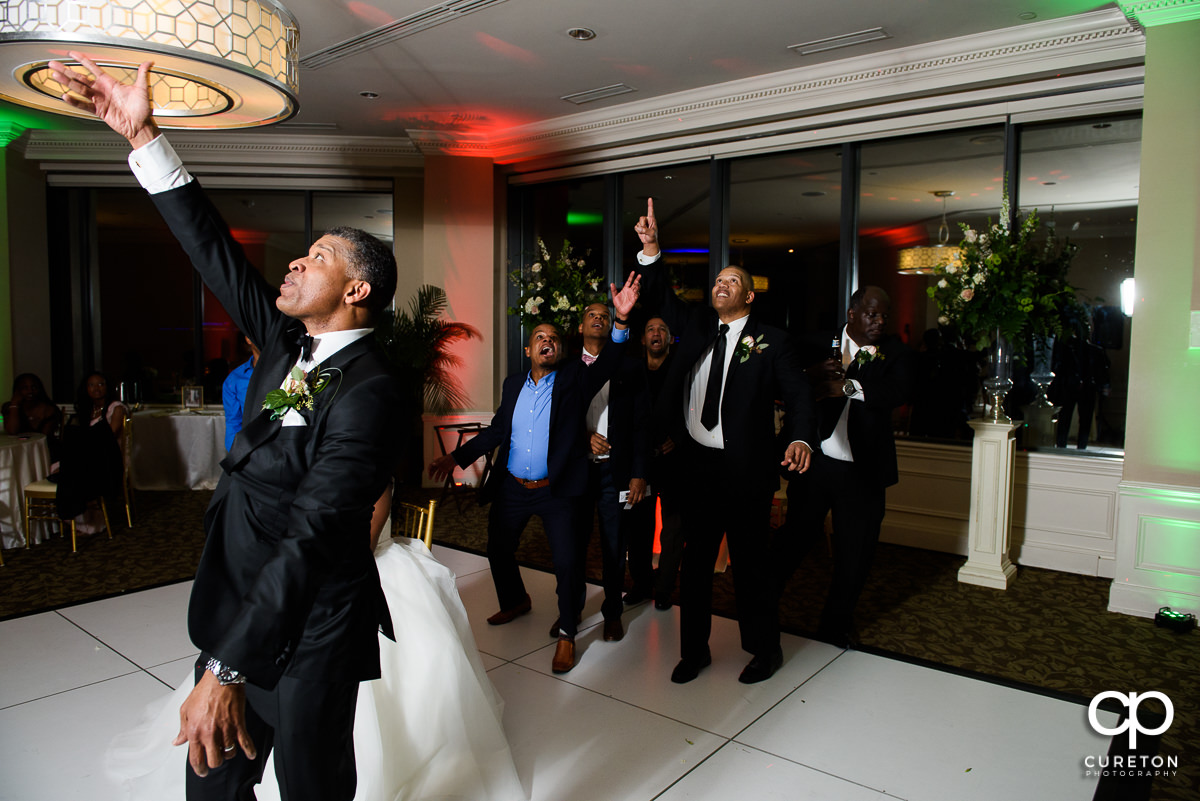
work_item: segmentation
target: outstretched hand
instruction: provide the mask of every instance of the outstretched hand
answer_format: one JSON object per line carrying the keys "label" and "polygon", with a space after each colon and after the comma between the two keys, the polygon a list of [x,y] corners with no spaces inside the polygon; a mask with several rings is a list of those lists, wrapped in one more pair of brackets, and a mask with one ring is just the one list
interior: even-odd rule
{"label": "outstretched hand", "polygon": [[620,291],[615,283],[610,285],[610,293],[617,318],[627,320],[640,294],[640,284],[641,276],[631,271]]}
{"label": "outstretched hand", "polygon": [[194,772],[201,777],[235,755],[239,748],[250,760],[256,757],[256,748],[246,728],[244,688],[240,685],[220,685],[212,673],[206,670],[180,709],[180,730],[173,743],[177,746],[188,742],[188,760]]}
{"label": "outstretched hand", "polygon": [[135,84],[123,84],[82,53],[70,50],[68,55],[88,71],[90,75],[76,71],[57,60],[50,61],[49,66],[56,81],[68,90],[62,97],[63,101],[75,108],[94,114],[116,132],[126,138],[136,148],[149,142],[158,135],[158,129],[152,118],[148,77],[152,62],[143,62],[139,67]]}
{"label": "outstretched hand", "polygon": [[657,220],[654,213],[653,198],[647,198],[647,214],[639,218],[634,227],[637,234],[643,245],[643,254],[648,257],[656,256],[659,252]]}

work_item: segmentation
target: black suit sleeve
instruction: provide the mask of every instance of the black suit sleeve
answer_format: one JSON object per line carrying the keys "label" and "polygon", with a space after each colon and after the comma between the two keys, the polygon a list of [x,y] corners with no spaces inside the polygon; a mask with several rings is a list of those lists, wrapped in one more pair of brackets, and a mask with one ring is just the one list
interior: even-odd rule
{"label": "black suit sleeve", "polygon": [[777,358],[776,375],[779,397],[784,403],[785,414],[781,436],[785,446],[796,441],[802,441],[808,444],[814,451],[817,447],[815,413],[811,386],[802,368],[799,356],[794,348],[790,337],[786,337],[780,344]]}
{"label": "black suit sleeve", "polygon": [[887,412],[910,401],[914,389],[916,377],[916,362],[915,353],[909,348],[897,342],[891,346],[880,350],[885,358],[881,361],[861,367],[853,377],[863,388],[863,398],[860,402],[870,409]]}
{"label": "black suit sleeve", "polygon": [[502,400],[488,427],[454,450],[451,455],[460,468],[465,468],[502,444],[511,437],[512,414],[523,377],[511,375],[505,382],[502,394]]}

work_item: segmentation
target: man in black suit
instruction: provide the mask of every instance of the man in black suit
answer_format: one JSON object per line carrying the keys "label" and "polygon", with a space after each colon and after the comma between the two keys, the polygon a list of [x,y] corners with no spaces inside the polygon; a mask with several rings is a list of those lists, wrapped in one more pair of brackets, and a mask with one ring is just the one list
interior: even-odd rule
{"label": "man in black suit", "polygon": [[[628,512],[628,562],[632,588],[622,601],[631,606],[653,597],[656,610],[670,610],[683,549],[679,493],[679,466],[675,457],[674,444],[670,437],[661,434],[653,445],[648,471],[647,495],[644,502]],[[645,324],[642,339],[645,359],[638,364],[643,371],[648,394],[648,409],[653,412],[670,369],[673,335],[662,317],[651,317]],[[653,567],[653,545],[656,523],[656,504],[661,506],[660,552],[657,573]],[[650,430],[662,433],[666,426],[651,421]]]}
{"label": "man in black suit", "polygon": [[[772,496],[778,487],[779,465],[797,473],[807,470],[810,456],[811,424],[809,389],[786,332],[758,322],[750,311],[755,296],[750,275],[740,267],[727,267],[719,272],[711,292],[712,307],[683,304],[669,286],[660,263],[657,226],[650,199],[646,215],[634,226],[644,246],[637,259],[644,266],[648,313],[654,314],[654,303],[672,330],[683,332],[658,405],[686,472],[682,478],[685,545],[680,577],[681,659],[670,677],[676,683],[690,682],[712,661],[708,645],[711,626],[713,568],[723,533],[727,537],[733,573],[742,648],[754,656],[738,678],[745,684],[768,679],[782,665],[777,602],[770,585],[769,519]],[[782,400],[790,413],[783,449],[776,438],[775,400]]]}
{"label": "man in black suit", "polygon": [[[832,331],[817,340],[826,344],[819,360],[807,371],[813,383],[818,419],[819,445],[807,474],[788,480],[788,516],[784,530],[776,537],[779,592],[801,559],[823,539],[825,516],[832,510],[834,574],[817,637],[843,647],[856,643],[852,615],[865,582],[878,540],[885,507],[885,489],[899,481],[892,421],[892,410],[907,402],[912,391],[916,366],[914,352],[896,338],[884,338],[891,303],[885,291],[869,285],[852,293],[845,326],[839,337]],[[841,356],[830,355],[828,342],[839,339]]]}
{"label": "man in black suit", "polygon": [[[456,467],[466,467],[495,448],[499,448],[494,469],[479,494],[480,504],[492,502],[488,525],[488,558],[501,610],[487,619],[490,625],[503,625],[531,611],[531,599],[526,591],[515,556],[521,534],[533,515],[539,516],[545,528],[554,563],[559,614],[557,627],[558,641],[551,668],[556,673],[566,673],[575,665],[575,636],[584,593],[582,563],[585,543],[575,524],[575,503],[587,487],[590,446],[585,424],[586,405],[616,368],[629,332],[620,321],[612,331],[612,343],[605,348],[591,368],[578,359],[565,359],[560,330],[551,323],[538,324],[532,331],[525,352],[531,363],[530,371],[510,375],[503,383],[501,404],[488,427],[451,453],[430,463],[428,473],[435,480],[441,481]],[[610,285],[617,316],[626,319],[638,297],[641,281],[632,273],[620,291]]]}
{"label": "man in black suit", "polygon": [[[622,598],[626,560],[626,539],[630,516],[645,496],[648,447],[648,415],[644,373],[638,361],[625,355],[609,380],[589,400],[585,421],[590,440],[588,487],[578,505],[578,526],[584,545],[585,556],[592,529],[593,511],[599,521],[604,599],[602,606],[604,641],[619,641],[625,636],[621,617],[624,605]],[[594,364],[610,339],[612,320],[607,305],[594,302],[585,308],[580,330],[583,337],[582,361],[590,366]],[[625,501],[619,497],[622,491],[628,492]],[[585,560],[581,560],[580,569],[586,568]]]}
{"label": "man in black suit", "polygon": [[191,638],[200,649],[195,687],[181,708],[178,744],[189,742],[188,799],[250,798],[271,750],[285,799],[352,799],[356,787],[352,727],[359,681],[379,677],[378,631],[391,635],[391,624],[368,539],[372,509],[390,480],[400,429],[392,411],[401,400],[397,382],[373,342],[371,321],[395,294],[396,266],[390,248],[359,230],[337,229],[315,241],[306,255],[293,261],[277,293],[248,262],[214,207],[181,164],[149,114],[146,62],[133,85],[122,85],[81,54],[71,53],[96,78],[90,79],[51,61],[56,79],[80,98],[63,96],[73,106],[93,112],[134,146],[129,162],[200,274],[242,331],[261,346],[261,357],[247,390],[247,422],[223,465],[224,474],[205,516],[207,540],[192,592],[188,615]]}

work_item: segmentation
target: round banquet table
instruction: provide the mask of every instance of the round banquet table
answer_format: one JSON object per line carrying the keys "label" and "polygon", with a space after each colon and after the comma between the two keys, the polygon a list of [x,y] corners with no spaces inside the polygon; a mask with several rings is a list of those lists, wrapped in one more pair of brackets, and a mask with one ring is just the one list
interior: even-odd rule
{"label": "round banquet table", "polygon": [[218,410],[182,411],[177,410],[147,410],[136,412],[132,418],[131,480],[134,489],[145,490],[189,489],[214,489],[222,473],[219,462],[225,457],[224,436],[225,420],[223,412]]}
{"label": "round banquet table", "polygon": [[51,463],[44,434],[28,434],[18,436],[0,435],[0,535],[4,549],[25,546],[23,489],[27,484],[44,478],[48,475]]}

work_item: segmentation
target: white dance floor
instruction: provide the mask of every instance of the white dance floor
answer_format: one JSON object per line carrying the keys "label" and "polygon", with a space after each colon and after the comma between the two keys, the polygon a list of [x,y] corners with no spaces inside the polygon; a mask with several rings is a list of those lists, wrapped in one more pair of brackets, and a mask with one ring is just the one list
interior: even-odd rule
{"label": "white dance floor", "polygon": [[[1085,776],[1084,757],[1108,752],[1109,740],[1091,731],[1083,705],[785,634],[783,669],[770,680],[750,687],[736,682],[745,661],[734,621],[715,618],[711,642],[714,664],[688,685],[672,685],[668,677],[678,657],[678,609],[657,612],[649,603],[625,610],[626,637],[619,643],[602,642],[599,589],[590,586],[575,670],[558,677],[549,670],[555,643],[546,636],[556,612],[551,574],[524,571],[535,610],[504,627],[488,627],[485,620],[497,607],[485,558],[436,546],[435,555],[453,569],[488,673],[506,702],[504,721],[522,783],[535,801],[709,801],[799,799],[946,801],[1037,799],[1084,801],[1093,797],[1098,779]],[[101,762],[109,738],[136,723],[145,705],[183,679],[196,653],[183,630],[190,582],[7,621],[0,623],[0,800],[48,801],[121,799],[121,790],[105,779]]]}

